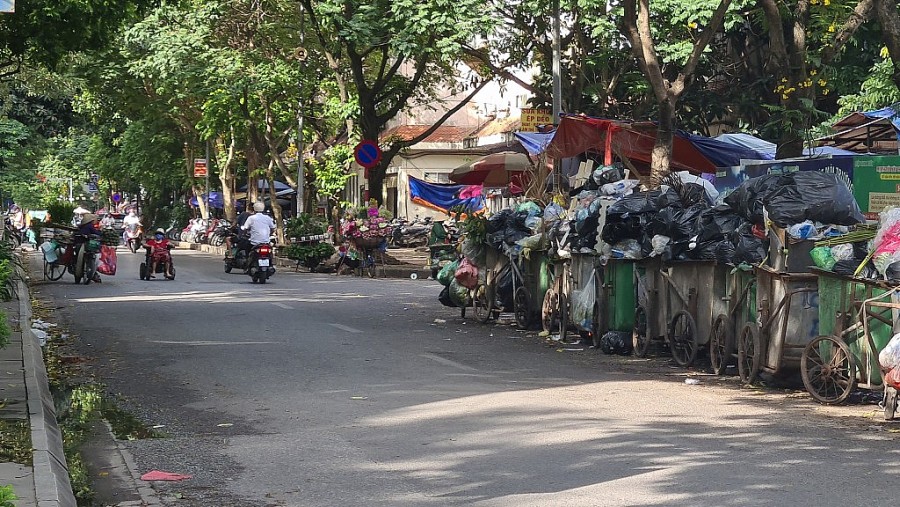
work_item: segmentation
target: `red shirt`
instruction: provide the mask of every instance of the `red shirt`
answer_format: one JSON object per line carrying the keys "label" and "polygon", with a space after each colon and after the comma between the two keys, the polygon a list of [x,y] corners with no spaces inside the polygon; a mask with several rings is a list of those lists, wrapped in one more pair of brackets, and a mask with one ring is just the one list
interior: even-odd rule
{"label": "red shirt", "polygon": [[165,238],[161,240],[157,240],[154,238],[146,241],[147,246],[152,247],[154,253],[161,252],[167,252],[169,243],[168,239]]}

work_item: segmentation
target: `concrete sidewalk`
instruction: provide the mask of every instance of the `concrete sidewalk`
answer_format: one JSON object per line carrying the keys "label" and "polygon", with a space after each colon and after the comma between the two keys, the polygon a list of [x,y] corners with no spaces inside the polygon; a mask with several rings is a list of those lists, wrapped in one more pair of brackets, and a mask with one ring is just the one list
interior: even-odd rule
{"label": "concrete sidewalk", "polygon": [[2,310],[6,312],[9,324],[13,331],[9,345],[0,351],[0,399],[7,401],[0,411],[0,418],[7,420],[25,420],[29,422],[33,455],[32,466],[12,463],[0,463],[0,485],[11,484],[18,499],[14,505],[18,507],[76,507],[76,501],[70,484],[60,431],[56,419],[53,399],[50,391],[41,348],[31,329],[32,312],[30,294],[22,271],[18,269],[16,285],[17,300],[3,305]]}

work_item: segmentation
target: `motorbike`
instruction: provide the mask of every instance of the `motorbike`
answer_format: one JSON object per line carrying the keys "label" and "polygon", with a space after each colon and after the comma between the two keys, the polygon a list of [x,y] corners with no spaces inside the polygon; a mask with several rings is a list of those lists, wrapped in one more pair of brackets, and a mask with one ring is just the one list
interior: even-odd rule
{"label": "motorbike", "polygon": [[220,246],[224,243],[225,239],[229,234],[232,226],[230,222],[224,219],[216,220],[209,230],[208,237],[208,243],[212,246]]}
{"label": "motorbike", "polygon": [[402,222],[397,226],[394,227],[391,240],[394,246],[401,247],[418,247],[427,246],[432,227],[432,220],[430,217],[423,220],[416,219],[412,222]]}
{"label": "motorbike", "polygon": [[123,232],[123,238],[126,245],[132,253],[136,253],[143,240],[143,230],[141,224],[129,224]]}
{"label": "motorbike", "polygon": [[263,243],[252,248],[248,257],[247,268],[247,273],[251,278],[253,283],[265,284],[268,279],[275,273],[275,267],[273,266],[274,254],[272,245],[268,243]]}

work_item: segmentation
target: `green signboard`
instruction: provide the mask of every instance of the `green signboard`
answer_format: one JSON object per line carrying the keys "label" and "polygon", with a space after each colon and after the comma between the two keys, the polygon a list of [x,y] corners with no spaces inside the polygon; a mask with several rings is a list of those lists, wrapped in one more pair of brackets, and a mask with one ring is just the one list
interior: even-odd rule
{"label": "green signboard", "polygon": [[900,156],[859,156],[854,158],[853,185],[853,194],[868,219],[877,219],[879,213],[888,207],[900,207]]}

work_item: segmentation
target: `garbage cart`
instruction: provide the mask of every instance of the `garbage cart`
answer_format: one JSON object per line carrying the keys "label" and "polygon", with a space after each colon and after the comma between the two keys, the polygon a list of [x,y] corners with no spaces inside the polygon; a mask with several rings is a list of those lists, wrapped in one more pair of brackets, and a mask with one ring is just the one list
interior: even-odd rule
{"label": "garbage cart", "polygon": [[783,273],[764,266],[755,266],[754,270],[756,279],[756,316],[743,323],[737,340],[738,358],[738,371],[742,381],[746,383],[754,382],[761,370],[781,377],[798,373],[803,350],[818,334],[819,313],[818,302],[818,276],[808,273]]}
{"label": "garbage cart", "polygon": [[[802,354],[801,371],[804,384],[810,394],[818,401],[828,404],[842,403],[856,387],[873,390],[883,390],[882,370],[878,361],[878,355],[898,329],[897,315],[900,310],[900,287],[890,285],[883,281],[858,279],[822,270],[814,270],[818,276],[819,320],[818,336],[805,347]],[[892,389],[885,389],[884,400],[885,416],[889,419],[893,417],[897,399],[888,400]]]}

